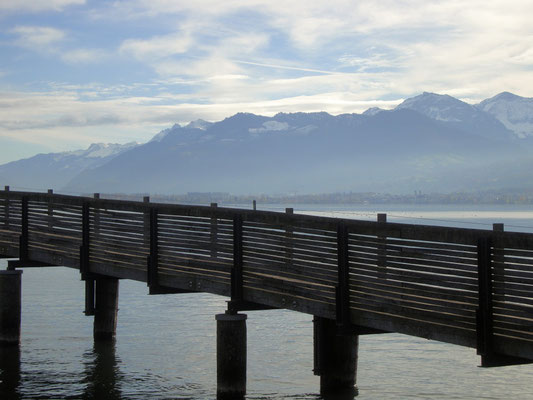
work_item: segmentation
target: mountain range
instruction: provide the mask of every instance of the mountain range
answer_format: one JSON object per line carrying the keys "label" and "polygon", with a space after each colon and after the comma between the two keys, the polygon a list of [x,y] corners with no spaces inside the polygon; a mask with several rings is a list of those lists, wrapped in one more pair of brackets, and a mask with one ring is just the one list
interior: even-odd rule
{"label": "mountain range", "polygon": [[184,126],[176,125],[160,132],[145,144],[129,143],[125,145],[93,144],[87,150],[39,155],[0,166],[0,179],[7,185],[43,190],[51,188],[80,193],[151,193],[228,192],[236,194],[263,193],[319,193],[340,191],[406,193],[416,190],[428,192],[483,190],[533,186],[533,100],[505,92],[474,105],[469,104],[450,96],[426,93],[407,99],[391,111],[373,108],[361,114],[345,114],[334,116],[324,112],[312,113],[280,113],[272,117],[240,113],[218,122],[194,121]]}

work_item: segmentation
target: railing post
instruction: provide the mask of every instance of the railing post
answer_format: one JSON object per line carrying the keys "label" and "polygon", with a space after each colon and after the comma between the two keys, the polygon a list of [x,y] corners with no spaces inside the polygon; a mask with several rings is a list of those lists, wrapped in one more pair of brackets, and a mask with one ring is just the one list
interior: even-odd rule
{"label": "railing post", "polygon": [[243,224],[242,215],[238,214],[234,216],[233,223],[233,248],[234,258],[233,267],[231,273],[231,301],[243,301]]}
{"label": "railing post", "polygon": [[148,266],[147,283],[150,288],[158,287],[158,252],[159,248],[158,237],[158,210],[155,208],[150,208],[150,228],[149,232],[150,238],[150,254],[148,260]]}
{"label": "railing post", "polygon": [[85,280],[89,271],[89,260],[90,255],[89,251],[90,241],[90,208],[88,202],[84,202],[82,206],[82,245],[80,251],[80,271],[82,275],[82,279]]}
{"label": "railing post", "polygon": [[[387,279],[387,267],[386,254],[387,250],[386,243],[386,236],[378,235],[378,250],[377,261],[379,273],[378,272],[378,277],[383,280]],[[387,221],[387,214],[383,213],[377,213],[377,220],[378,224],[385,224]]]}
{"label": "railing post", "polygon": [[[287,225],[286,230],[285,236],[286,246],[286,250],[285,254],[286,260],[286,264],[287,268],[291,269],[293,262],[293,248],[294,232],[292,226]],[[286,208],[285,210],[286,214],[291,215],[295,214],[294,213],[294,209],[292,208]]]}
{"label": "railing post", "polygon": [[[150,210],[146,209],[144,212],[143,225],[144,223],[144,233],[143,238],[144,246],[149,247],[150,245]],[[150,201],[150,197],[148,196],[144,196],[143,199],[143,203],[148,204]]]}
{"label": "railing post", "polygon": [[27,195],[22,197],[21,212],[21,233],[19,247],[19,261],[28,261],[29,231],[29,222],[28,218],[29,208],[28,204],[29,200]]}
{"label": "railing post", "polygon": [[94,279],[90,274],[90,207],[88,202],[84,202],[82,206],[82,244],[80,248],[80,267],[81,279],[85,281],[85,307],[84,314],[88,316],[95,314],[95,283]]}
{"label": "railing post", "polygon": [[[215,216],[211,218],[210,234],[211,250],[211,258],[215,259],[217,258],[218,236],[218,220]],[[210,204],[211,208],[215,209],[218,207],[218,203],[212,203]]]}
{"label": "railing post", "polygon": [[348,230],[345,224],[342,222],[338,224],[337,233],[338,265],[338,284],[336,288],[336,312],[337,324],[339,327],[346,328],[350,326],[350,316],[349,267],[349,243]]}
{"label": "railing post", "polygon": [[6,196],[4,206],[5,204],[5,219],[4,226],[6,230],[9,230],[10,222],[10,198],[9,194],[10,188],[9,186],[5,186],[5,188]]}
{"label": "railing post", "polygon": [[[97,239],[98,240],[100,232],[100,208],[96,205],[93,209],[93,222],[94,220],[93,229],[93,237]],[[94,192],[93,197],[96,201],[100,199],[100,193],[95,193]]]}
{"label": "railing post", "polygon": [[53,230],[53,214],[54,216],[53,210],[54,212],[53,205],[53,191],[52,189],[48,189],[48,195],[50,196],[48,200],[48,210],[47,214],[48,218],[48,228],[51,233]]}
{"label": "railing post", "polygon": [[[507,292],[506,277],[505,256],[504,248],[497,245],[499,241],[495,240],[494,244],[492,261],[494,273],[498,276],[494,280],[498,280],[504,292],[504,296]],[[493,223],[493,232],[498,233],[504,232],[504,223]]]}
{"label": "railing post", "polygon": [[492,297],[492,273],[491,250],[491,239],[488,237],[479,237],[477,245],[478,269],[478,291],[479,305],[476,313],[477,327],[477,354],[482,356],[482,366],[486,366],[494,354],[493,349],[493,320]]}

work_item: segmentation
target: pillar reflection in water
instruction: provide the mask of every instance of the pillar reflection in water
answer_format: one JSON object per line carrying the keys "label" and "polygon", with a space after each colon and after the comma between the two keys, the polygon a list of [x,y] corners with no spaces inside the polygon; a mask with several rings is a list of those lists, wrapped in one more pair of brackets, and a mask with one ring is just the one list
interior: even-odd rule
{"label": "pillar reflection in water", "polygon": [[121,376],[118,365],[119,361],[116,356],[115,339],[108,341],[95,341],[93,351],[87,354],[86,369],[86,377],[85,379],[86,387],[83,394],[83,399],[101,399],[118,400],[122,398],[121,394],[120,385]]}
{"label": "pillar reflection in water", "polygon": [[18,391],[21,379],[21,374],[20,346],[15,346],[1,347],[0,345],[0,399],[12,399],[16,400],[21,398]]}

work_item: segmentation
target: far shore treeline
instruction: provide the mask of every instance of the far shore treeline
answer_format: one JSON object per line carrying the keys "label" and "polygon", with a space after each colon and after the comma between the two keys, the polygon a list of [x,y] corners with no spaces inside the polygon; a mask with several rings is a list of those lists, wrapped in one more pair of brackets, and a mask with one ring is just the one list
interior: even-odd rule
{"label": "far shore treeline", "polygon": [[481,192],[431,193],[427,194],[417,191],[411,194],[364,193],[350,192],[314,194],[244,195],[234,195],[229,193],[213,192],[198,192],[176,195],[154,194],[150,195],[146,193],[128,194],[122,194],[118,193],[102,195],[101,197],[130,200],[141,200],[146,196],[150,196],[150,201],[165,203],[200,204],[220,203],[225,204],[251,204],[255,200],[258,205],[263,204],[380,204],[498,204],[533,205],[533,190],[519,190],[508,189]]}

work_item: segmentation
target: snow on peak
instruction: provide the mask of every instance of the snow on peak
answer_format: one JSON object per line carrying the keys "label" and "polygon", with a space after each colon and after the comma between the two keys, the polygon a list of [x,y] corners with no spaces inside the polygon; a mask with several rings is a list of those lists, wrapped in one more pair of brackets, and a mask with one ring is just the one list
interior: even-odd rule
{"label": "snow on peak", "polygon": [[261,127],[257,128],[249,128],[248,131],[253,134],[256,134],[270,132],[278,132],[285,131],[289,129],[289,124],[285,122],[281,122],[273,120],[274,121],[267,121],[263,123]]}
{"label": "snow on peak", "polygon": [[533,136],[533,98],[527,98],[515,95],[508,92],[503,92],[493,97],[485,100],[475,107],[490,114],[496,118],[507,128],[520,138],[524,138],[528,136]]}
{"label": "snow on peak", "polygon": [[429,117],[436,120],[452,122],[459,122],[473,117],[473,115],[479,112],[474,106],[448,95],[442,95],[428,92],[424,92],[423,94],[407,99],[395,108],[398,109],[403,109],[408,108],[424,114]]}
{"label": "snow on peak", "polygon": [[58,162],[64,159],[74,157],[89,159],[101,159],[119,154],[123,152],[139,145],[137,142],[130,142],[125,144],[107,143],[93,143],[86,149],[54,153],[51,154],[54,160]]}
{"label": "snow on peak", "polygon": [[210,122],[206,121],[202,119],[197,119],[199,120],[191,121],[187,126],[186,124],[186,128],[190,128],[195,129],[206,130],[210,126],[213,124]]}
{"label": "snow on peak", "polygon": [[116,155],[124,151],[134,147],[138,145],[138,143],[134,142],[124,144],[106,143],[95,143],[90,145],[83,156],[90,158],[103,158],[111,156]]}

